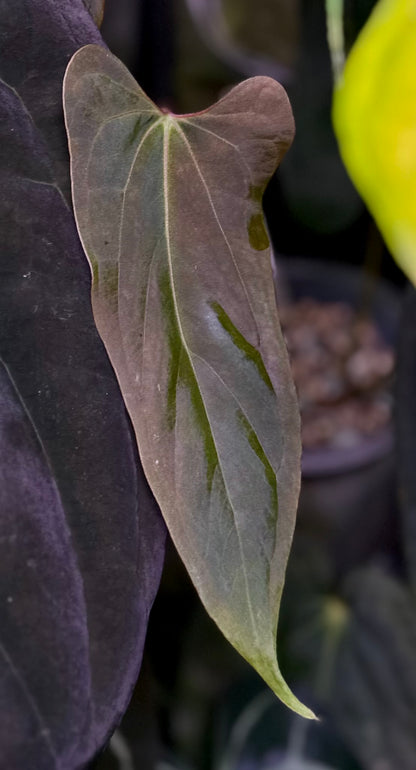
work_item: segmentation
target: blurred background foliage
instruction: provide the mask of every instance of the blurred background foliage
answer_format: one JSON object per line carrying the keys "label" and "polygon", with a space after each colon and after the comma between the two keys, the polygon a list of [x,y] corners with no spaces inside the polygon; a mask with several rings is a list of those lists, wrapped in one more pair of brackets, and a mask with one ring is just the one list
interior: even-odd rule
{"label": "blurred background foliage", "polygon": [[[252,74],[271,74],[286,86],[293,107],[297,130],[295,142],[264,198],[275,249],[286,254],[302,254],[333,258],[334,254],[343,261],[361,264],[368,248],[373,248],[369,217],[347,174],[341,161],[331,121],[333,81],[326,35],[325,0],[170,0],[107,0],[102,32],[109,46],[129,67],[147,93],[158,103],[178,112],[196,111],[209,105],[234,83]],[[374,0],[345,0],[345,30],[347,46],[351,45],[374,5]],[[399,281],[400,274],[385,256],[383,270]]]}
{"label": "blurred background foliage", "polygon": [[337,86],[334,104],[334,122],[345,162],[355,183],[369,206],[393,254],[411,281],[416,284],[416,77],[416,11],[414,0],[381,0],[350,54],[343,74]]}
{"label": "blurred background foliage", "polygon": [[[337,520],[339,499],[332,497],[331,481],[326,487],[326,503],[334,501],[329,521],[300,514],[284,593],[279,634],[280,659],[285,676],[297,693],[323,718],[315,725],[300,720],[269,696],[258,678],[223,639],[200,604],[173,547],[169,549],[161,588],[152,612],[144,666],[130,708],[112,742],[94,765],[98,770],[154,770],[400,770],[416,768],[416,615],[414,591],[416,527],[416,490],[413,467],[416,454],[416,409],[412,406],[416,379],[416,293],[408,289],[400,340],[396,379],[398,439],[396,450],[372,477],[347,475],[347,484],[360,486],[361,508],[351,512],[351,523]],[[276,77],[285,85],[292,103],[297,129],[295,143],[266,191],[264,205],[279,272],[280,255],[352,265],[394,284],[401,292],[406,279],[393,262],[373,220],[349,178],[339,154],[331,118],[334,85],[327,39],[325,0],[107,0],[102,33],[111,50],[123,60],[152,99],[175,112],[189,112],[206,108],[242,77],[261,73]],[[374,0],[344,0],[345,47],[348,53],[375,5]],[[363,296],[375,292],[363,279]],[[386,496],[380,474],[388,478],[389,490]]]}

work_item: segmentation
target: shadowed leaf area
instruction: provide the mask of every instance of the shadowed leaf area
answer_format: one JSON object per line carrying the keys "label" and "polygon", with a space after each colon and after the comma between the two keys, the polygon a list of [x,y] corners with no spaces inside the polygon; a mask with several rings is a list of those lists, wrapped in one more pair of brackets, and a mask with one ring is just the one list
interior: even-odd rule
{"label": "shadowed leaf area", "polygon": [[[250,662],[284,702],[308,717],[312,713],[300,704],[284,682],[276,660],[276,633],[280,599],[294,526],[299,484],[299,424],[296,400],[276,310],[268,244],[261,211],[261,194],[293,138],[293,118],[284,88],[268,77],[258,77],[240,84],[209,109],[195,115],[179,116],[163,113],[149,100],[119,60],[98,46],[87,46],[73,57],[65,76],[64,103],[71,158],[74,206],[81,239],[93,273],[93,307],[95,320],[116,372],[135,430],[144,469],[178,550],[207,609],[231,643]],[[104,279],[110,269],[118,278],[117,287]]]}

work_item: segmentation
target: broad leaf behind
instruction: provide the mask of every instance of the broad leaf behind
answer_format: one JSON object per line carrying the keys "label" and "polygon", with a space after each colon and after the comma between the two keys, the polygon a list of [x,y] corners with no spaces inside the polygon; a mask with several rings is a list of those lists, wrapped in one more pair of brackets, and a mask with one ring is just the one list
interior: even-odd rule
{"label": "broad leaf behind", "polygon": [[279,672],[275,652],[278,611],[295,519],[299,482],[299,424],[296,400],[275,307],[268,238],[263,223],[261,199],[266,184],[293,138],[293,118],[284,89],[270,78],[258,77],[239,85],[210,109],[188,117],[163,114],[146,96],[119,61],[100,47],[88,45],[74,56],[65,76],[64,99],[72,162],[73,196],[78,227],[93,273],[93,305],[96,322],[118,376],[136,433],[145,471],[177,547],[207,609],[229,640],[289,706],[309,717],[311,714],[291,693]]}
{"label": "broad leaf behind", "polygon": [[69,182],[69,164],[62,108],[62,80],[69,55],[85,42],[101,39],[81,0],[0,0],[0,716],[0,767],[9,770],[81,770],[102,747],[125,711],[139,671],[149,612],[158,587],[164,552],[164,528],[142,474],[121,393],[92,317],[89,274],[77,233],[72,211],[64,199]]}

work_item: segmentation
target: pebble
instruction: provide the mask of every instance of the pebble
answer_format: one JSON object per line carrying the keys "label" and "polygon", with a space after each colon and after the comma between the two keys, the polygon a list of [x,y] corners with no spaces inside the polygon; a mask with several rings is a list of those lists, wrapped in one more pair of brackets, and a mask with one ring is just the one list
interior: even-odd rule
{"label": "pebble", "polygon": [[342,302],[322,303],[310,298],[304,298],[281,309],[281,321],[290,356],[293,377],[297,389],[302,421],[302,440],[305,448],[313,448],[325,445],[343,447],[355,446],[364,437],[373,435],[391,421],[392,401],[389,395],[389,380],[393,374],[395,359],[393,350],[383,339],[372,319],[360,317],[350,306]]}

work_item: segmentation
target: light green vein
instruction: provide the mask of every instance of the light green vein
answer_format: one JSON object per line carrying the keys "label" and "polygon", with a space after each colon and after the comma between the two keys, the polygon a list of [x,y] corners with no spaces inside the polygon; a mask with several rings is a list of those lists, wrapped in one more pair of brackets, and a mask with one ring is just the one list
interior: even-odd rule
{"label": "light green vein", "polygon": [[[141,151],[145,142],[156,128],[160,125],[163,120],[162,116],[151,126],[147,130],[141,139],[134,155],[124,187],[122,189],[122,199],[120,221],[119,230],[118,249],[116,262],[120,270],[120,263],[122,247],[123,234],[125,214],[125,210],[126,196],[130,183],[134,168],[139,157]],[[118,302],[120,305],[120,291],[121,283],[120,276],[119,274],[118,287]]]}
{"label": "light green vein", "polygon": [[235,270],[247,301],[255,331],[257,342],[260,340],[260,336],[251,302],[242,276],[231,246],[218,215],[217,211],[208,186],[192,148],[188,139],[180,126],[176,123],[175,127],[179,135],[187,148],[196,169],[205,191],[212,211],[216,222],[228,250]]}
{"label": "light green vein", "polygon": [[[169,273],[171,284],[174,307],[179,331],[183,346],[186,352],[195,378],[195,382],[199,383],[192,361],[193,352],[188,347],[181,320],[178,303],[174,276],[170,237],[169,206],[168,174],[169,152],[169,144],[170,134],[173,128],[171,119],[167,119],[164,126],[163,163],[164,197],[166,243]],[[216,447],[215,436],[208,414],[205,410],[207,420],[210,425],[212,435],[218,458],[218,464],[221,469],[222,478],[230,509],[232,513],[239,546],[247,600],[247,604],[254,637],[257,643],[260,643],[252,605],[245,556],[237,518],[232,502],[232,498],[226,482],[220,456]],[[184,138],[193,158],[195,157],[181,128],[178,133]],[[202,176],[195,158],[194,159],[199,175]],[[204,186],[209,194],[205,181]]]}
{"label": "light green vein", "polygon": [[252,172],[239,147],[230,141],[226,139],[212,130],[205,127],[196,122],[194,122],[188,118],[181,118],[180,122],[191,126],[196,129],[204,132],[211,135],[221,142],[229,146],[235,150],[239,156],[242,162],[246,168],[251,182],[252,184]]}

